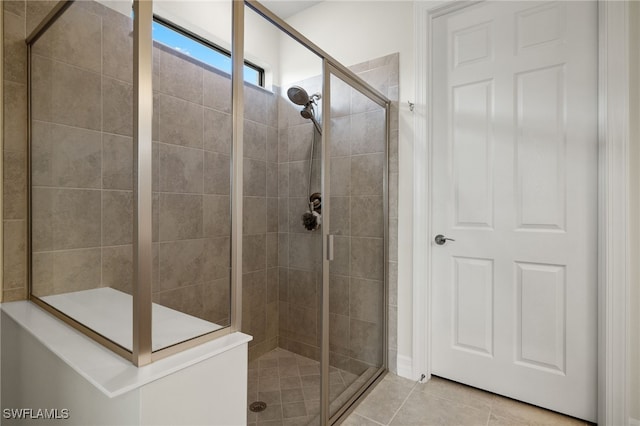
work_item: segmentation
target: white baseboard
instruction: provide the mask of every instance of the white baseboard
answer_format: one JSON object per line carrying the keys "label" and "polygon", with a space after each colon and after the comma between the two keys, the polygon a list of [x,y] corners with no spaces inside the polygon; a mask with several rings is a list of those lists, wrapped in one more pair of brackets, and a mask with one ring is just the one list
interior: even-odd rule
{"label": "white baseboard", "polygon": [[397,372],[398,376],[399,376],[413,380],[415,379],[413,376],[413,365],[412,358],[408,356],[398,355],[397,358]]}
{"label": "white baseboard", "polygon": [[640,420],[632,418],[629,418],[629,423],[628,421],[629,426],[640,426]]}

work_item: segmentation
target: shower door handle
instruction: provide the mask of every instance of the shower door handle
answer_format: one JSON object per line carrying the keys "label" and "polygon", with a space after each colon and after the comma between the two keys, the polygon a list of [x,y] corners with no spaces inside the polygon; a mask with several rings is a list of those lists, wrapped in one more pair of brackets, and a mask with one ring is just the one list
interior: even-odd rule
{"label": "shower door handle", "polygon": [[333,261],[334,259],[334,235],[327,235],[327,260],[329,261]]}

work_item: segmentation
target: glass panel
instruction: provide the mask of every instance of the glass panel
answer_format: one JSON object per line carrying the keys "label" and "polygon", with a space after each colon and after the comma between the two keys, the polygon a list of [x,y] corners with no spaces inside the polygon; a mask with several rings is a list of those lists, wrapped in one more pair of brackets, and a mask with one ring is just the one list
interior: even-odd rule
{"label": "glass panel", "polygon": [[[321,192],[321,136],[310,118],[303,118],[301,111],[320,122],[322,81],[322,64],[320,59],[249,8],[245,8],[245,58],[267,69],[265,90],[245,83],[244,98],[244,146],[243,331],[255,337],[249,344],[249,404],[259,400],[267,402],[267,409],[260,413],[248,412],[248,422],[272,419],[295,418],[300,425],[318,419],[320,406],[320,361],[322,266],[321,229],[310,231],[303,226],[303,216],[309,213],[309,195]],[[295,91],[295,104],[286,94],[294,86],[300,86]]]}
{"label": "glass panel", "polygon": [[[232,138],[231,101],[231,75],[204,62],[191,51],[180,46],[154,41],[153,51],[154,97],[153,153],[153,233],[154,248],[153,313],[153,350],[157,350],[230,325],[231,191]],[[153,2],[155,15],[227,50],[231,49],[231,0],[211,2],[173,1]]]}
{"label": "glass panel", "polygon": [[31,120],[32,250],[32,294],[128,350],[132,349],[132,234],[133,214],[132,29],[131,6],[123,2],[104,2],[83,1],[72,3],[33,45],[31,51]]}
{"label": "glass panel", "polygon": [[330,170],[330,232],[334,237],[334,259],[329,264],[329,344],[331,372],[330,377],[330,415],[334,414],[383,366],[384,332],[385,244],[384,179],[386,155],[386,128],[385,109],[333,74],[330,79],[331,100],[330,133],[331,147]]}

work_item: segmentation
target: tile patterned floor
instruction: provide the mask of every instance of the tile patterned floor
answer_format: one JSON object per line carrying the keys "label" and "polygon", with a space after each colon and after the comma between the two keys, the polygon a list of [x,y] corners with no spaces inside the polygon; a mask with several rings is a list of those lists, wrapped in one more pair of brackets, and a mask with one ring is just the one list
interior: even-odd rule
{"label": "tile patterned floor", "polygon": [[388,373],[377,386],[342,424],[342,426],[421,425],[461,425],[496,426],[547,425],[561,426],[566,425],[590,425],[583,421],[486,392],[443,379],[435,377],[425,384],[420,384]]}
{"label": "tile patterned floor", "polygon": [[[320,401],[320,367],[319,362],[306,358],[280,348],[278,348],[249,363],[248,380],[248,404],[257,400],[267,402],[267,407],[265,411],[258,413],[248,412],[248,425],[271,425],[286,426],[316,424]],[[332,367],[330,373],[330,396],[332,400],[336,399],[350,386],[363,379],[353,374]]]}

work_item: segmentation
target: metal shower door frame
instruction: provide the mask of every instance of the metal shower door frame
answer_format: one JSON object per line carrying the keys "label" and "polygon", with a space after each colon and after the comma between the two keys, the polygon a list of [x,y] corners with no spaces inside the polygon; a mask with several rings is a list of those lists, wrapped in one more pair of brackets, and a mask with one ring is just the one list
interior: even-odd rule
{"label": "metal shower door frame", "polygon": [[[323,64],[323,112],[322,167],[321,171],[323,202],[323,260],[322,304],[321,389],[321,425],[332,424],[343,419],[354,410],[355,404],[364,398],[383,377],[388,368],[388,287],[389,235],[388,167],[389,159],[390,117],[391,104],[387,98],[369,95],[373,89],[367,84],[359,80],[355,74],[350,71],[345,72],[331,63],[328,59],[324,57]],[[383,272],[383,316],[382,320],[383,328],[383,348],[382,364],[374,374],[338,409],[334,415],[330,414],[329,379],[329,341],[330,327],[329,320],[330,312],[329,308],[330,286],[330,264],[333,254],[333,237],[330,233],[331,189],[330,185],[331,177],[330,171],[331,163],[331,76],[334,76],[358,91],[385,110],[385,133],[383,173],[383,245],[384,249]]]}

